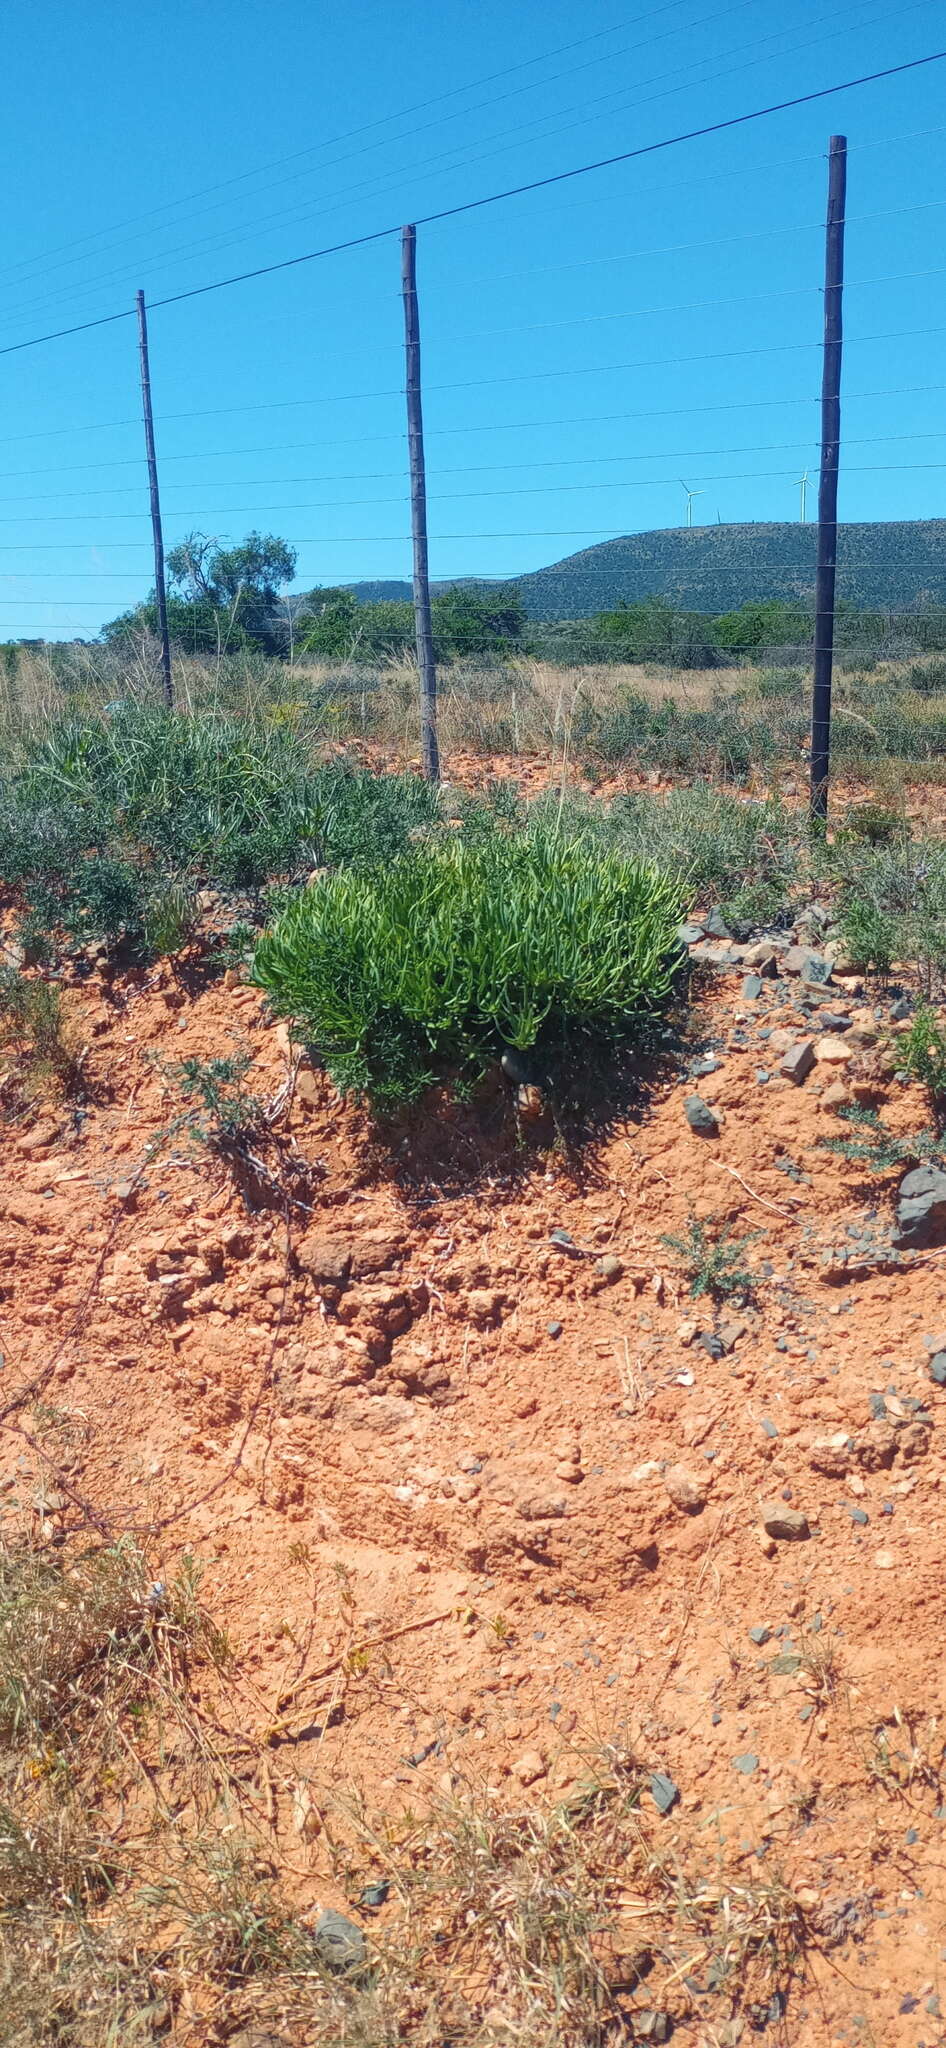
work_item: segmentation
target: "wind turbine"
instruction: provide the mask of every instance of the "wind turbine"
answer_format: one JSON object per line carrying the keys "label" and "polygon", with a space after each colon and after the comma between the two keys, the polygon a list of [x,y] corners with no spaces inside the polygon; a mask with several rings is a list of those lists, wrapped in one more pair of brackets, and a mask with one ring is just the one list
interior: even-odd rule
{"label": "wind turbine", "polygon": [[692,528],[693,522],[693,515],[692,513],[693,501],[695,497],[707,494],[703,491],[695,491],[688,488],[683,480],[679,480],[686,496],[687,502],[687,512],[686,523],[688,528]]}
{"label": "wind turbine", "polygon": [[806,509],[807,493],[809,482],[809,472],[807,466],[802,476],[796,481],[800,489],[800,523],[806,523]]}

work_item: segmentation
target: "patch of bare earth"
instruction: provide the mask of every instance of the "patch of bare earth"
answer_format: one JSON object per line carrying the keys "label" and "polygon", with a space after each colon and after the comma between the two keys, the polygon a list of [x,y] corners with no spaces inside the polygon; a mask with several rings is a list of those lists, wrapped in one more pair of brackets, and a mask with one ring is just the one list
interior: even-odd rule
{"label": "patch of bare earth", "polygon": [[[134,1539],[169,1584],[190,1552],[204,1568],[199,1600],[231,1645],[230,1676],[211,1665],[193,1683],[207,1745],[289,1904],[345,1910],[381,1954],[417,1956],[415,2005],[382,1975],[360,2017],[327,1987],[320,2038],[579,2041],[590,1995],[602,2036],[720,2048],[752,2039],[930,2048],[944,2039],[946,1930],[940,1767],[946,1515],[946,1390],[930,1380],[928,1338],[946,1337],[946,1258],[933,1247],[894,1265],[870,1247],[890,1211],[891,1190],[823,1149],[831,1059],[795,1086],[763,1032],[811,1035],[793,983],[746,1004],[739,973],[715,979],[700,1012],[719,1064],[697,1080],[681,1072],[576,1163],[531,1144],[510,1151],[450,1117],[421,1155],[407,1138],[391,1158],[322,1077],[299,1065],[253,990],[216,986],[187,1000],[167,970],[74,988],[68,998],[89,1094],[77,1108],[56,1101],[5,1124],[0,1172],[0,1508],[11,1544],[29,1527],[41,1554]],[[180,1126],[181,1101],[157,1062],[251,1052],[247,1087],[281,1106],[281,1148],[308,1167],[287,1205],[275,1187],[249,1208],[231,1169]],[[302,2040],[292,1995],[247,1992],[238,1969],[212,1997],[210,1964],[198,1954],[155,2010],[173,2042]],[[527,1915],[529,1867],[578,1910],[579,1862],[591,1916],[574,1937],[591,1973],[535,2033],[524,2025],[541,1994],[504,1983],[494,1928],[505,1914],[538,1985],[555,1985],[559,1940],[546,1891],[532,1903],[548,1954]],[[758,1287],[749,1301],[692,1300],[679,1255],[662,1241],[696,1221],[743,1238]],[[111,1815],[116,1838],[174,1802],[174,1756],[146,1739],[137,1803]],[[893,1128],[924,1122],[921,1095],[889,1080],[889,1064],[872,1083]],[[717,1137],[692,1132],[683,1103],[696,1089],[717,1115]],[[469,1804],[481,1815],[479,1845],[454,1839]],[[170,1955],[187,1916],[168,1907],[163,1939]]]}

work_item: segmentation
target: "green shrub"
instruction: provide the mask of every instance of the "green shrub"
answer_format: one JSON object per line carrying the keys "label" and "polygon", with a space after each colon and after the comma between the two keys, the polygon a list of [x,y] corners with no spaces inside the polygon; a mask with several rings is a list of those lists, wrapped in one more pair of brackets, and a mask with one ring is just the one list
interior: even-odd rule
{"label": "green shrub", "polygon": [[382,1110],[415,1100],[434,1082],[445,1081],[462,1091],[472,1086],[505,1047],[538,1051],[568,1064],[586,1057],[589,1037],[634,1044],[669,998],[680,951],[676,934],[681,905],[677,886],[652,869],[538,832],[512,839],[498,832],[473,845],[455,841],[427,853],[413,853],[374,873],[342,872],[296,895],[257,949],[252,977],[267,991],[276,1010],[292,1018],[344,1091],[364,1095]]}
{"label": "green shrub", "polygon": [[905,674],[904,681],[908,688],[921,695],[931,695],[946,692],[946,659],[942,658],[911,663]]}
{"label": "green shrub", "polygon": [[865,972],[873,971],[885,979],[889,974],[894,955],[895,939],[895,928],[891,919],[878,905],[853,896],[844,904],[840,927],[843,940],[855,969]]}
{"label": "green shrub", "polygon": [[22,1049],[29,1075],[38,1082],[53,1078],[69,1093],[79,1082],[79,1065],[63,1008],[61,993],[54,985],[42,979],[29,978],[11,967],[0,970],[0,1050],[17,1047]]}
{"label": "green shrub", "polygon": [[801,700],[805,680],[803,671],[790,667],[762,669],[758,677],[757,686],[759,697],[765,701]]}
{"label": "green shrub", "polygon": [[904,1070],[926,1088],[939,1129],[946,1115],[946,1027],[941,1023],[932,1009],[924,1005],[918,1009],[909,1029],[900,1042],[900,1059]]}
{"label": "green shrub", "polygon": [[725,904],[727,914],[743,922],[766,923],[782,917],[804,864],[797,824],[782,805],[750,801],[701,781],[658,798],[639,792],[618,797],[609,805],[574,794],[563,801],[553,792],[535,802],[531,816],[557,824],[566,837],[606,846],[626,858],[649,861],[678,880],[687,899]]}
{"label": "green shrub", "polygon": [[757,1276],[741,1263],[746,1247],[756,1240],[758,1232],[735,1238],[723,1224],[713,1227],[690,1216],[684,1236],[665,1234],[660,1241],[681,1256],[692,1297],[697,1298],[707,1295],[716,1300],[724,1300],[733,1296],[751,1296],[757,1284]]}

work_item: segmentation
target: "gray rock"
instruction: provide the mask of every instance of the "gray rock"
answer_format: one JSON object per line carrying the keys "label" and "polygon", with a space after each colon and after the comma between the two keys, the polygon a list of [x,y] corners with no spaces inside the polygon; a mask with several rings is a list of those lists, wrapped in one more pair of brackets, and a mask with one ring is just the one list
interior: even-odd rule
{"label": "gray rock", "polygon": [[751,974],[744,979],[741,992],[744,1000],[757,1001],[763,994],[763,980],[756,974]]}
{"label": "gray rock", "polygon": [[929,1371],[930,1377],[937,1385],[946,1385],[946,1351],[942,1351],[933,1355],[929,1362]]}
{"label": "gray rock", "polygon": [[809,1524],[803,1512],[780,1503],[770,1503],[763,1506],[762,1519],[765,1532],[777,1541],[802,1541],[810,1536]]}
{"label": "gray rock", "polygon": [[759,1761],[758,1756],[750,1752],[745,1752],[732,1759],[733,1768],[744,1775],[751,1775],[758,1769]]}
{"label": "gray rock", "polygon": [[714,908],[704,922],[704,929],[707,935],[721,939],[729,939],[731,934],[718,909]]}
{"label": "gray rock", "polygon": [[663,1815],[671,1810],[679,1798],[679,1789],[669,1776],[660,1772],[653,1772],[650,1779],[650,1792],[658,1811]]}
{"label": "gray rock", "polygon": [[780,1073],[800,1087],[815,1064],[815,1052],[813,1043],[809,1038],[799,1042],[788,1050],[780,1064]]}
{"label": "gray rock", "polygon": [[821,1007],[818,1016],[818,1026],[821,1031],[838,1035],[850,1030],[852,1019],[845,1013],[833,1011],[825,1007]]}
{"label": "gray rock", "polygon": [[735,954],[731,945],[718,940],[705,940],[691,947],[690,957],[694,964],[706,966],[726,972],[736,964]]}
{"label": "gray rock", "polygon": [[898,1194],[897,1229],[893,1238],[893,1244],[901,1249],[922,1246],[946,1226],[946,1173],[932,1166],[922,1166],[908,1173],[900,1185]]}
{"label": "gray rock", "polygon": [[908,998],[902,997],[892,1004],[890,1012],[891,1020],[897,1022],[907,1021],[912,1012],[912,1004]]}
{"label": "gray rock", "polygon": [[328,1908],[320,1913],[313,1929],[313,1942],[322,1965],[334,1974],[345,1975],[362,1970],[367,1960],[367,1946],[363,1932],[358,1925],[334,1909]]}
{"label": "gray rock", "polygon": [[633,2015],[633,2038],[638,2041],[651,2042],[661,2044],[670,2042],[674,2025],[669,2014],[663,2011],[647,2009],[635,2011]]}
{"label": "gray rock", "polygon": [[720,1128],[718,1118],[714,1110],[699,1095],[695,1094],[685,1098],[684,1111],[689,1127],[697,1134],[704,1137],[718,1137]]}
{"label": "gray rock", "polygon": [[678,936],[682,944],[688,947],[697,943],[703,938],[705,928],[703,924],[694,921],[690,921],[683,924],[679,929]]}

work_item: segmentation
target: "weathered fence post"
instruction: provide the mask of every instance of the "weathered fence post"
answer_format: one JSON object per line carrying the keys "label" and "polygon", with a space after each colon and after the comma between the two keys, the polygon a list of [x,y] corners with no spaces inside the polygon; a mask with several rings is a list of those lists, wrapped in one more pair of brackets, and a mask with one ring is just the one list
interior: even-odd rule
{"label": "weathered fence post", "polygon": [[834,136],[830,138],[825,267],[824,333],[822,391],[822,441],[818,512],[818,547],[815,598],[814,664],[812,702],[810,812],[813,819],[827,819],[830,750],[838,523],[837,516],[840,439],[840,387],[842,356],[842,304],[847,151],[846,137]]}
{"label": "weathered fence post", "polygon": [[424,773],[432,781],[440,781],[440,766],[437,727],[436,678],[430,603],[426,506],[426,486],[422,415],[419,318],[416,284],[416,226],[407,224],[402,231],[402,287],[405,331],[407,416],[410,469],[413,558],[413,595],[416,645],[420,687],[421,736]]}
{"label": "weathered fence post", "polygon": [[168,709],[173,708],[173,685],[167,617],[164,553],[152,411],[147,326],[144,293],[140,289],[136,296],[138,324],[142,401],[146,451],[149,476],[151,515],[153,533],[156,601],[161,650],[164,700]]}

